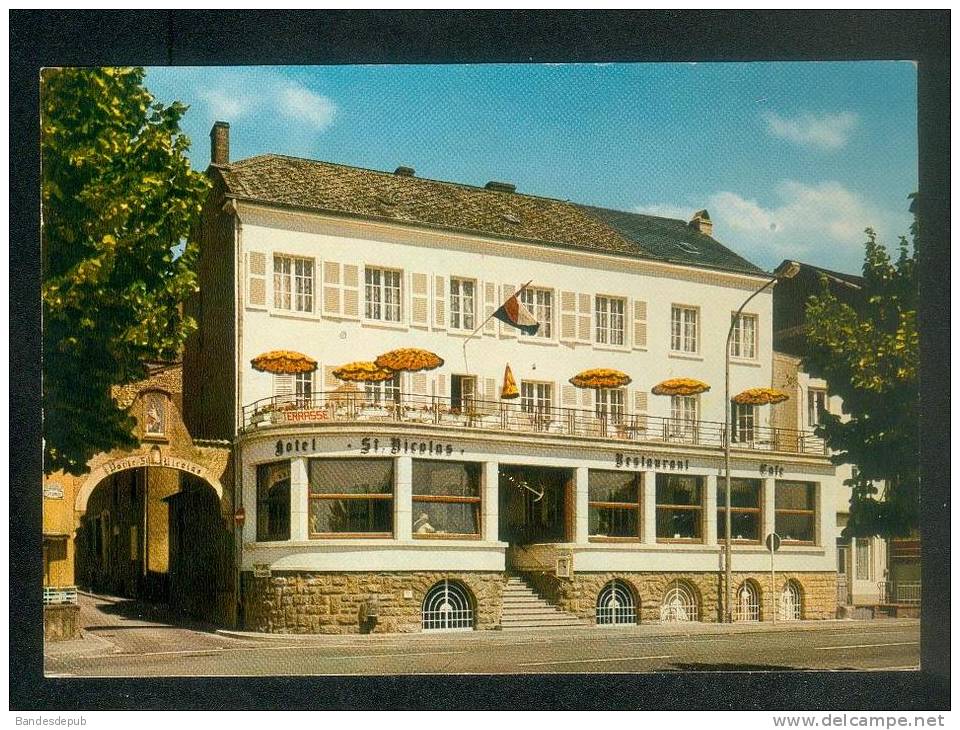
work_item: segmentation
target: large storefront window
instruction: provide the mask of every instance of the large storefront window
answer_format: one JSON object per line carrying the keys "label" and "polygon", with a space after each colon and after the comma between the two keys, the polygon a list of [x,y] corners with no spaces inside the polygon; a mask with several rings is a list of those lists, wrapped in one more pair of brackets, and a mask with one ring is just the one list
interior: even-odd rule
{"label": "large storefront window", "polygon": [[[731,478],[731,534],[733,541],[752,542],[759,542],[761,529],[761,481],[754,479]],[[726,508],[726,491],[725,478],[721,477],[717,479],[717,531],[718,539],[722,544],[726,537]]]}
{"label": "large storefront window", "polygon": [[788,481],[777,481],[775,497],[775,530],[784,541],[799,543],[814,543],[816,535],[816,485],[812,483]]}
{"label": "large storefront window", "polygon": [[589,533],[591,537],[602,538],[640,539],[640,500],[639,473],[590,470],[588,486],[589,498]]}
{"label": "large storefront window", "polygon": [[703,541],[703,477],[680,475],[656,474],[656,520],[658,541],[683,540],[699,542]]}
{"label": "large storefront window", "polygon": [[257,466],[257,541],[271,541],[288,540],[290,536],[290,461],[273,463]]}
{"label": "large storefront window", "polygon": [[480,531],[480,477],[481,465],[477,463],[414,460],[412,469],[413,519],[412,531],[415,537],[443,537],[478,536]]}
{"label": "large storefront window", "polygon": [[392,537],[393,517],[393,461],[388,459],[309,459],[309,524],[311,537],[344,537],[349,536]]}

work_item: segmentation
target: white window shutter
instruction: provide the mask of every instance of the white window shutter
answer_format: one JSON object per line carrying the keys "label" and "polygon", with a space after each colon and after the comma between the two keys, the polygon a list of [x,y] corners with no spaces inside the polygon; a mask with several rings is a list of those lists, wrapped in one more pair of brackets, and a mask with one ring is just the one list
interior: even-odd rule
{"label": "white window shutter", "polygon": [[578,293],[577,330],[577,341],[588,344],[592,341],[591,332],[593,323],[592,308],[592,302],[593,298],[590,294]]}
{"label": "white window shutter", "polygon": [[412,374],[412,393],[416,395],[427,395],[427,375],[422,372]]}
{"label": "white window shutter", "polygon": [[323,261],[323,315],[338,317],[342,314],[341,301],[341,264],[329,261]]}
{"label": "white window shutter", "polygon": [[247,254],[247,267],[248,277],[247,300],[248,305],[256,307],[266,307],[266,255],[262,252],[250,250]]}
{"label": "white window shutter", "polygon": [[576,293],[567,291],[560,291],[560,341],[571,342],[577,341],[577,310],[576,312],[577,298]]}
{"label": "white window shutter", "polygon": [[435,374],[434,383],[434,395],[441,398],[445,398],[447,394],[446,374],[442,373]]}
{"label": "white window shutter", "polygon": [[332,374],[337,366],[330,365],[325,367],[324,368],[324,377],[323,386],[325,391],[331,391],[337,388],[342,382]]}
{"label": "white window shutter", "polygon": [[429,295],[428,291],[429,279],[428,274],[418,273],[410,273],[410,319],[411,326],[416,327],[425,328],[428,326],[429,314]]}
{"label": "white window shutter", "polygon": [[564,407],[575,408],[577,404],[576,389],[573,385],[565,384],[562,387],[562,404]]}
{"label": "white window shutter", "polygon": [[294,377],[290,374],[274,374],[273,379],[273,396],[286,396],[294,394]]}
{"label": "white window shutter", "polygon": [[447,325],[446,314],[446,303],[447,299],[446,284],[446,279],[442,276],[434,276],[434,316],[433,329],[440,330],[446,329]]}
{"label": "white window shutter", "polygon": [[647,344],[647,302],[640,300],[633,300],[633,340],[632,345],[634,349],[645,349]]}
{"label": "white window shutter", "polygon": [[[513,326],[501,322],[499,330],[501,338],[516,338],[518,330]],[[516,286],[509,284],[505,284],[501,286],[502,297],[504,302],[512,296],[516,290]]]}
{"label": "white window shutter", "polygon": [[484,320],[486,320],[483,333],[486,335],[496,335],[498,320],[492,318],[492,316],[500,304],[497,300],[497,284],[490,282],[484,282]]}
{"label": "white window shutter", "polygon": [[494,378],[484,378],[484,393],[483,398],[487,410],[491,411],[495,408],[495,404],[498,399],[497,396],[497,380]]}
{"label": "white window shutter", "polygon": [[588,410],[593,408],[593,390],[588,388],[581,388],[581,407]]}
{"label": "white window shutter", "polygon": [[638,436],[642,438],[645,434],[647,426],[648,393],[640,390],[634,390],[633,395],[633,412]]}
{"label": "white window shutter", "polygon": [[343,264],[342,304],[342,316],[346,318],[355,319],[359,319],[360,314],[359,309],[360,290],[359,285],[359,268],[357,265]]}

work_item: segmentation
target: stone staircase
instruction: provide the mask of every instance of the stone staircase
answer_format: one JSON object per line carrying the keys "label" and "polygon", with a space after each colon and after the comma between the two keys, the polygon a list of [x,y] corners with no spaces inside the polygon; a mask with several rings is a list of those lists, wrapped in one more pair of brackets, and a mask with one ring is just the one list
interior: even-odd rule
{"label": "stone staircase", "polygon": [[504,590],[501,630],[517,630],[574,627],[587,625],[574,614],[564,612],[538,596],[536,592],[519,576],[510,575]]}

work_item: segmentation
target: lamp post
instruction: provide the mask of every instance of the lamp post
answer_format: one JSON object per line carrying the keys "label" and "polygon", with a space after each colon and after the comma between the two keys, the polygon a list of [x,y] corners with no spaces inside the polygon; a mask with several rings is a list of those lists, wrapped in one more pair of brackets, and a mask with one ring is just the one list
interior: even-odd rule
{"label": "lamp post", "polygon": [[742,312],[752,299],[779,280],[793,278],[800,270],[799,264],[793,261],[786,260],[777,267],[772,278],[748,297],[740,306],[732,318],[726,339],[725,362],[725,424],[724,447],[725,499],[725,544],[724,551],[725,585],[724,613],[725,622],[729,623],[733,622],[732,599],[732,525],[731,502],[730,448],[733,431],[730,386],[730,345],[734,329],[738,326]]}

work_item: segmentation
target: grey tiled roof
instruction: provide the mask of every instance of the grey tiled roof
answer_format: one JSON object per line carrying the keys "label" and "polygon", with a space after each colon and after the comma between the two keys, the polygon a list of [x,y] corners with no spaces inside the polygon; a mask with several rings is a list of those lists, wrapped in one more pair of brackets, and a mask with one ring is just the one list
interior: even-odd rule
{"label": "grey tiled roof", "polygon": [[591,207],[560,200],[382,172],[312,160],[268,154],[214,167],[223,177],[228,195],[253,201],[449,229],[561,247],[569,247],[703,267],[757,273],[761,270],[709,237],[695,231],[682,221]]}

